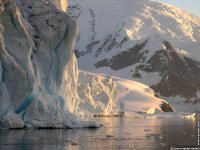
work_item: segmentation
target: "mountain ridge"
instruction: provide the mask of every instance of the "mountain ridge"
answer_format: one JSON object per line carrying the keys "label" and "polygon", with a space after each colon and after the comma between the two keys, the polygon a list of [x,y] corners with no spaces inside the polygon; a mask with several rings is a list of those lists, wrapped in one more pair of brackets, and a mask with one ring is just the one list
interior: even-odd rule
{"label": "mountain ridge", "polygon": [[[81,69],[93,72],[103,73],[128,79],[132,79],[145,84],[153,88],[162,98],[167,100],[177,106],[177,110],[184,111],[199,111],[199,82],[193,82],[192,75],[188,75],[188,73],[196,73],[193,77],[198,80],[199,61],[200,51],[198,51],[200,44],[200,18],[197,17],[183,10],[170,5],[160,3],[147,0],[140,1],[136,0],[131,1],[129,0],[122,1],[118,0],[100,1],[95,0],[89,1],[74,0],[69,3],[68,13],[72,15],[77,20],[80,27],[80,32],[77,40],[77,44],[75,53],[78,58],[78,64]],[[178,82],[177,87],[188,87],[188,92],[191,90],[193,94],[184,95],[184,90],[177,92],[173,92],[167,96],[157,88],[166,77],[176,73],[177,77],[172,80],[176,84],[179,78],[184,82]],[[165,69],[157,69],[153,71],[149,70],[148,67],[152,67],[153,59],[157,64],[154,63],[154,68],[159,68],[165,65]],[[178,74],[180,68],[186,69]],[[167,84],[167,88],[171,88],[171,85]],[[177,103],[182,103],[180,108]],[[162,72],[168,72],[163,76]]]}

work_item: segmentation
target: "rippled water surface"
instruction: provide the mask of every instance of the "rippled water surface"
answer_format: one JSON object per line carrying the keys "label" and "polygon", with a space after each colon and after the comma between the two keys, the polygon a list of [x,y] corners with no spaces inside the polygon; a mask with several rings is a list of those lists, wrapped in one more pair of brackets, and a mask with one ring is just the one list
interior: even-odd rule
{"label": "rippled water surface", "polygon": [[179,146],[183,147],[186,146],[195,147],[199,147],[197,142],[198,138],[198,118],[194,119],[180,119],[175,118],[171,119],[144,119],[122,118],[96,118],[104,125],[100,128],[96,129],[78,129],[56,130],[32,130],[0,130],[0,150],[110,150],[114,149],[119,150],[127,150],[131,149],[136,150],[161,150],[170,149],[171,146]]}

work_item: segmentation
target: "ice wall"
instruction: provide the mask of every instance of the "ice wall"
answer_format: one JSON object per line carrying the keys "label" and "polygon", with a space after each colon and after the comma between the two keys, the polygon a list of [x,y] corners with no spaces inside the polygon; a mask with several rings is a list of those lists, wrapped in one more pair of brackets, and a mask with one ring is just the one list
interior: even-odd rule
{"label": "ice wall", "polygon": [[14,1],[8,0],[0,1],[0,18],[1,22],[0,27],[0,105],[0,118],[1,128],[19,128],[28,127],[55,128],[80,127],[97,126],[96,122],[84,121],[79,119],[71,113],[74,109],[79,100],[77,92],[77,88],[78,72],[76,59],[73,53],[74,46],[77,34],[77,27],[76,22],[63,12],[57,9],[53,3],[41,0],[25,0],[18,4]]}
{"label": "ice wall", "polygon": [[120,115],[122,114],[120,106],[120,102],[117,99],[117,93],[118,93],[117,89],[117,85],[113,82],[112,77],[107,77],[99,74],[97,75],[93,74],[83,71],[79,71],[78,84],[78,93],[81,99],[80,103],[78,105],[77,114],[81,115],[82,116],[113,116]]}

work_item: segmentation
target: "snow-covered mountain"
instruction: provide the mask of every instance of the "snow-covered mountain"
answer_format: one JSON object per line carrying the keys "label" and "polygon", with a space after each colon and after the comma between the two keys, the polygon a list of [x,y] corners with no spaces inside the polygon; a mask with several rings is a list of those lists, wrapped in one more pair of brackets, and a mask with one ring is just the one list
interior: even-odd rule
{"label": "snow-covered mountain", "polygon": [[200,53],[199,49],[200,45],[200,18],[197,17],[185,11],[170,5],[160,3],[147,0],[77,0],[69,1],[68,13],[74,17],[78,21],[80,33],[77,40],[76,53],[78,60],[79,67],[84,70],[92,71],[134,80],[141,82],[149,86],[163,99],[165,99],[179,111],[200,111],[200,105]]}
{"label": "snow-covered mountain", "polygon": [[[67,4],[65,0],[8,0],[0,1],[0,128],[30,128],[34,127],[43,128],[63,128],[97,127],[100,125],[93,121],[88,121],[84,116],[105,116],[122,115],[136,117],[141,116],[146,117],[157,112],[170,112],[174,110],[169,104],[162,99],[156,97],[154,91],[145,85],[137,82],[100,74],[96,74],[78,70],[76,57],[73,52],[77,35],[77,27],[76,22],[62,10],[65,10]],[[177,114],[183,116],[190,116],[190,114]]]}
{"label": "snow-covered mountain", "polygon": [[[161,99],[156,98],[151,90],[144,90],[149,88],[140,86],[130,89],[127,83],[121,80],[119,84],[107,76],[93,74],[78,70],[76,57],[73,52],[77,35],[77,27],[76,22],[68,15],[59,9],[65,10],[66,2],[53,0],[48,1],[38,0],[20,0],[16,1],[10,0],[0,1],[0,128],[22,128],[26,127],[51,128],[61,128],[97,127],[100,125],[93,121],[88,121],[84,116],[105,116],[122,115],[127,110],[137,113],[141,112],[146,114],[166,111],[172,111],[171,107]],[[142,104],[131,109],[126,106],[127,101],[133,104],[144,97],[147,99],[136,104]],[[128,99],[129,95],[134,95],[138,99]]]}

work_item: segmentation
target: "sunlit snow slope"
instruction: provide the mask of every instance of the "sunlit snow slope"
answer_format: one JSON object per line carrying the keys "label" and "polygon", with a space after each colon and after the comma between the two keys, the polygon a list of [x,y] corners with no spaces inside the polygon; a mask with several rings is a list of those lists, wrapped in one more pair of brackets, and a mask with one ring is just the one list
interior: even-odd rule
{"label": "sunlit snow slope", "polygon": [[76,54],[78,58],[79,67],[84,70],[95,72],[103,73],[128,79],[133,79],[149,86],[164,99],[173,104],[176,109],[180,111],[199,111],[200,107],[200,94],[198,94],[200,89],[200,53],[199,49],[200,45],[200,19],[193,15],[173,6],[147,0],[77,0],[69,1],[69,9],[68,13],[74,17],[79,22],[80,33],[78,37],[76,49]]}
{"label": "sunlit snow slope", "polygon": [[[174,111],[173,108],[166,103],[164,100],[157,98],[155,94],[152,89],[145,85],[134,81],[113,77],[113,81],[116,83],[118,88],[117,99],[123,103],[122,105],[124,105],[124,112],[130,112],[141,113],[152,114],[160,112],[169,112]],[[167,105],[169,106],[168,107],[167,109]]]}
{"label": "sunlit snow slope", "polygon": [[163,100],[156,97],[156,95],[152,89],[145,85],[134,81],[123,79],[117,77],[104,75],[105,74],[95,74],[83,71],[79,71],[78,94],[82,100],[78,106],[80,110],[86,110],[84,111],[79,111],[84,115],[88,114],[89,115],[94,114],[98,116],[102,116],[121,115],[127,114],[129,112],[133,113],[137,116],[140,116],[140,114],[153,114],[163,112],[171,112],[175,110]]}

